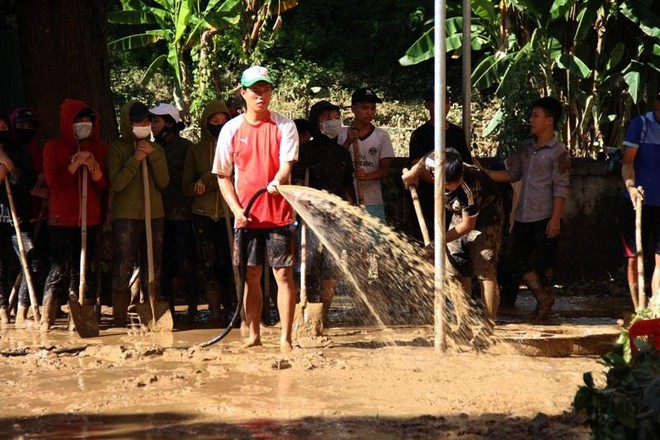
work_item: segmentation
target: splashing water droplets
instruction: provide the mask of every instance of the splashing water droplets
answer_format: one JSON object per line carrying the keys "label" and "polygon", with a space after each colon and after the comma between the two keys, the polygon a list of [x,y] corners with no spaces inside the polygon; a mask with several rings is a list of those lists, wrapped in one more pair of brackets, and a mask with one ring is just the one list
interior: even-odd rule
{"label": "splashing water droplets", "polygon": [[[424,257],[426,250],[365,212],[362,207],[351,205],[334,195],[311,188],[292,185],[282,185],[278,189],[331,255],[342,272],[340,277],[352,285],[355,305],[364,315],[371,315],[372,322],[381,327],[396,325],[431,325],[434,318],[434,265]],[[445,319],[447,336],[457,344],[463,344],[473,339],[473,330],[481,332],[481,343],[491,339],[488,325],[478,314],[472,301],[464,295],[456,285],[446,281],[443,292],[447,300]]]}

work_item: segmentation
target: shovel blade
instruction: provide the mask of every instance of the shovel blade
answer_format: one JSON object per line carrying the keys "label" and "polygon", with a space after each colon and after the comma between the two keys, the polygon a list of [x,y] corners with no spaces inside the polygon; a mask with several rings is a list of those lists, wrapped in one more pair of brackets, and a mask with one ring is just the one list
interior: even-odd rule
{"label": "shovel blade", "polygon": [[133,306],[140,319],[141,325],[143,329],[153,332],[171,332],[174,327],[173,317],[172,316],[168,302],[156,302],[155,307],[155,320],[152,314],[151,304],[147,303],[140,303]]}
{"label": "shovel blade", "polygon": [[81,338],[99,337],[99,328],[97,311],[94,305],[82,305],[76,301],[70,301],[68,302],[70,312],[76,331]]}
{"label": "shovel blade", "polygon": [[296,304],[294,314],[293,331],[296,338],[301,337],[309,337],[322,336],[324,327],[323,324],[323,307],[321,303],[308,303],[304,308],[301,304]]}

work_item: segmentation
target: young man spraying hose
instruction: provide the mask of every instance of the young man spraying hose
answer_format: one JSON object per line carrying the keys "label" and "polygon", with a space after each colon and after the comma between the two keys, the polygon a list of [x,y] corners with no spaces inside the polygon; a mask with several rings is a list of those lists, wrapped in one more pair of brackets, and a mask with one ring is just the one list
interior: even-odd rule
{"label": "young man spraying hose", "polygon": [[[278,307],[281,323],[280,350],[288,353],[292,348],[291,335],[296,297],[296,289],[292,267],[294,261],[293,242],[295,235],[291,225],[294,221],[292,208],[281,195],[277,194],[277,185],[289,183],[292,166],[297,159],[298,137],[295,125],[292,120],[272,112],[268,108],[272,95],[273,82],[267,69],[259,66],[253,66],[244,71],[241,78],[241,93],[246,105],[246,112],[228,122],[220,132],[212,171],[217,174],[220,190],[235,217],[235,228],[243,230],[235,241],[235,255],[247,260],[244,303],[249,335],[246,347],[261,345],[260,322],[263,300],[261,286],[262,268],[266,247],[270,265],[273,269],[278,289]],[[268,186],[268,193],[259,197],[252,208],[249,218],[244,215],[244,210],[252,196],[260,189]],[[245,256],[236,251],[242,248],[246,250]],[[233,172],[234,180],[230,180]]]}

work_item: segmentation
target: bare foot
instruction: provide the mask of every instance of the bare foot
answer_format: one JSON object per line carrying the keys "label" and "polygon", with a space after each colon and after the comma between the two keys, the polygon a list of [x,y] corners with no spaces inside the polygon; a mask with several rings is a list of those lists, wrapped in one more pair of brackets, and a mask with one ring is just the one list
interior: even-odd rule
{"label": "bare foot", "polygon": [[249,348],[259,346],[263,345],[262,344],[262,343],[259,336],[252,338],[248,338],[245,345],[244,344],[244,348]]}
{"label": "bare foot", "polygon": [[286,340],[281,340],[280,343],[280,352],[283,354],[290,354],[293,350],[293,348],[291,342]]}

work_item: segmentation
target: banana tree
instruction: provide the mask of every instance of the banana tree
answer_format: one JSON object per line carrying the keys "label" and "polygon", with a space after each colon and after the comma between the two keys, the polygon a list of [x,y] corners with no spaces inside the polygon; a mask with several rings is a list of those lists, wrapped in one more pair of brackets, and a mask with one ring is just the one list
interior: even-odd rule
{"label": "banana tree", "polygon": [[154,58],[141,79],[141,83],[145,84],[153,77],[154,73],[166,63],[170,66],[174,74],[174,99],[178,107],[185,112],[190,102],[191,67],[189,57],[191,49],[199,45],[202,40],[203,33],[209,29],[219,30],[237,24],[240,19],[240,0],[210,0],[204,4],[196,0],[121,0],[123,10],[109,13],[110,23],[154,27],[140,33],[126,36],[110,42],[108,47],[112,50],[129,50],[150,46],[162,41],[166,42],[167,52],[160,54]]}
{"label": "banana tree", "polygon": [[[474,13],[472,25],[473,38],[471,43],[474,50],[485,49],[471,74],[474,87],[482,89],[496,88],[495,93],[504,100],[518,84],[512,83],[511,72],[517,72],[516,63],[529,61],[528,55],[532,50],[547,53],[546,57],[537,58],[541,64],[531,69],[537,69],[546,76],[545,89],[539,93],[563,97],[569,107],[565,136],[568,144],[580,155],[592,154],[593,145],[614,145],[620,137],[632,104],[639,104],[658,87],[658,67],[660,59],[660,23],[649,0],[554,0],[550,5],[540,0],[504,0],[488,9],[486,0],[471,3]],[[432,41],[421,37],[400,60],[402,64],[418,62],[434,55]],[[461,24],[456,32],[448,35],[448,50],[458,50],[461,43],[459,36]],[[498,124],[503,114],[499,112],[488,128],[499,131]],[[614,123],[609,134],[604,141],[599,128]],[[620,99],[623,94],[630,99]]]}

